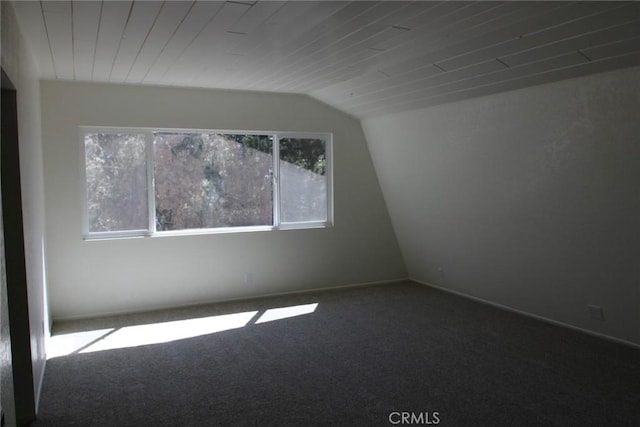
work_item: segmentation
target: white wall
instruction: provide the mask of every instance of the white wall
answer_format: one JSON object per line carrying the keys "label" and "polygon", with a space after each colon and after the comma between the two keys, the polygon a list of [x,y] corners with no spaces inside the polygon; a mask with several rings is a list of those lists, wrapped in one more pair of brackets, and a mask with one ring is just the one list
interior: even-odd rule
{"label": "white wall", "polygon": [[[39,390],[46,360],[44,344],[44,340],[49,328],[46,306],[45,241],[44,186],[43,181],[40,103],[40,92],[37,65],[31,53],[25,44],[17,24],[12,6],[7,2],[2,2],[2,65],[17,89],[19,140],[25,248],[28,289],[29,315],[34,386],[36,402],[39,398]],[[4,210],[12,208],[4,206]]]}
{"label": "white wall", "polygon": [[[640,344],[640,68],[635,67],[416,111],[364,120],[363,127],[410,277],[585,329]],[[591,320],[586,309],[587,303],[603,306],[605,321]]]}
{"label": "white wall", "polygon": [[[127,312],[284,292],[405,278],[406,273],[359,122],[305,96],[258,93],[80,83],[41,82],[48,254],[50,310],[54,319],[91,316],[119,312]],[[81,215],[81,159],[78,129],[79,125],[287,131],[334,132],[335,228],[323,229],[86,241],[82,240]],[[244,272],[252,272],[253,284],[244,284]]]}

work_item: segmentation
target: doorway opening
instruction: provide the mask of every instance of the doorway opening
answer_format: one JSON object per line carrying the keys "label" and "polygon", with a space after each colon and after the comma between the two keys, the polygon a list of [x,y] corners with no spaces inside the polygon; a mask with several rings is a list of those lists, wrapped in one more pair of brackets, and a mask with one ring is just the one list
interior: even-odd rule
{"label": "doorway opening", "polygon": [[18,426],[27,425],[35,418],[35,400],[31,353],[24,234],[22,206],[18,129],[17,94],[15,87],[3,69],[1,69],[1,94],[0,117],[1,128],[0,143],[0,185],[2,213],[2,238],[4,242],[4,249],[3,253],[6,277],[6,281],[3,285],[1,311],[2,311],[3,333],[8,329],[10,349],[3,350],[11,353],[1,355],[12,362],[3,368],[11,372],[3,372],[3,376],[12,377],[12,381],[2,381],[3,385],[10,386],[12,390],[2,389],[2,409],[8,420],[15,417],[15,421]]}

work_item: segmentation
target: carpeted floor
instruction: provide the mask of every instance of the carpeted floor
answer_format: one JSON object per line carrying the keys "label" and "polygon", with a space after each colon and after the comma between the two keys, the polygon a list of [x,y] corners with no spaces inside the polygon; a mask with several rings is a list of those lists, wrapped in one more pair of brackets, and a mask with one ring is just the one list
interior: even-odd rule
{"label": "carpeted floor", "polygon": [[[352,425],[370,426],[400,424],[403,412],[410,412],[416,421],[447,426],[640,426],[640,351],[477,303],[414,283],[397,284],[267,299],[197,308],[199,315],[258,310],[259,314],[245,327],[168,343],[57,357],[47,362],[38,420],[32,426],[187,426],[242,425],[279,426]],[[313,313],[258,324],[254,322],[266,308],[319,303]],[[61,330],[132,321],[139,316],[62,326]]]}

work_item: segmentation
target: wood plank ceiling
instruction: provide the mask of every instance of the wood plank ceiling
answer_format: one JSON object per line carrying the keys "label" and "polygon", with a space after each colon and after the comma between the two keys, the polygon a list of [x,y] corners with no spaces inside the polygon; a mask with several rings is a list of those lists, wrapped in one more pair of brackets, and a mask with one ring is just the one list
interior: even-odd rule
{"label": "wood plank ceiling", "polygon": [[14,3],[20,26],[37,58],[43,79],[52,79],[286,92],[307,94],[359,118],[392,113],[619,68],[640,65],[640,2],[594,1],[512,2],[406,1],[239,1],[22,1]]}

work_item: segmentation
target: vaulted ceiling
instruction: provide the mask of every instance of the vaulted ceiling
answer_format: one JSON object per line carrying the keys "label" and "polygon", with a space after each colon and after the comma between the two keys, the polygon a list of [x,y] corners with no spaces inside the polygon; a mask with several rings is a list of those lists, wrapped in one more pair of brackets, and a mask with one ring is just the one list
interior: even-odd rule
{"label": "vaulted ceiling", "polygon": [[39,63],[42,78],[51,79],[287,92],[307,94],[359,118],[403,111],[618,68],[640,65],[640,2],[567,2],[351,1],[240,1],[21,1],[14,3],[20,26]]}

